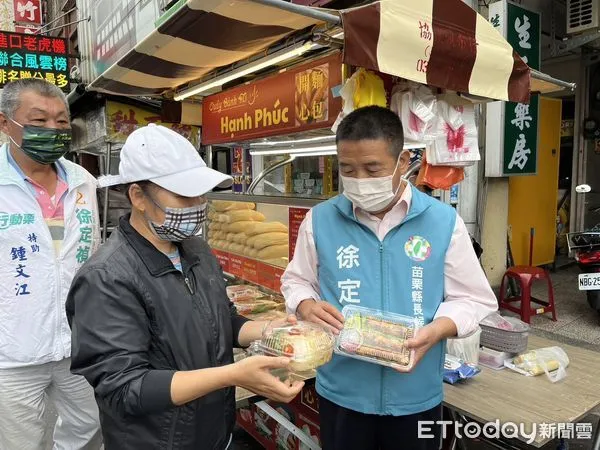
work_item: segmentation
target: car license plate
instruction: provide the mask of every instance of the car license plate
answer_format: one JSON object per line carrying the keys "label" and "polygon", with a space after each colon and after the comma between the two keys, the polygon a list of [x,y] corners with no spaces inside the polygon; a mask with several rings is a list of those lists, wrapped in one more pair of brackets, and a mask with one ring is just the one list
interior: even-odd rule
{"label": "car license plate", "polygon": [[579,290],[600,290],[600,273],[589,273],[585,274],[579,274]]}

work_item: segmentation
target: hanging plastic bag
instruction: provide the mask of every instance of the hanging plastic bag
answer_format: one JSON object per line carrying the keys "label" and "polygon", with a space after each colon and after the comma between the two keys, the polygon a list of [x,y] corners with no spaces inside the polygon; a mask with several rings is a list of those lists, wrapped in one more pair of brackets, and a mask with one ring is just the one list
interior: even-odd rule
{"label": "hanging plastic bag", "polygon": [[381,78],[374,73],[366,70],[364,68],[360,68],[348,79],[340,91],[343,103],[343,107],[331,129],[335,133],[339,125],[344,118],[354,110],[362,107],[375,105],[383,107],[387,107],[387,97],[383,81]]}
{"label": "hanging plastic bag", "polygon": [[427,186],[432,189],[437,189],[448,190],[453,186],[464,180],[464,169],[460,167],[442,166],[434,166],[428,163],[427,155],[424,155],[422,164],[416,182],[416,186]]}
{"label": "hanging plastic bag", "polygon": [[431,165],[450,165],[462,167],[469,166],[480,160],[478,133],[476,123],[474,105],[455,95],[446,94],[438,97],[437,102],[437,116],[431,127],[427,129],[425,140],[432,143],[429,147],[429,160]]}
{"label": "hanging plastic bag", "polygon": [[569,364],[569,359],[565,351],[561,347],[553,346],[530,351],[517,356],[511,360],[505,361],[504,365],[508,368],[512,370],[527,376],[537,376],[545,373],[549,380],[554,383],[563,379],[567,376],[566,369]]}
{"label": "hanging plastic bag", "polygon": [[393,90],[391,102],[391,109],[401,118],[403,126],[405,140],[409,143],[421,143],[425,141],[426,131],[436,119],[436,98],[427,86],[411,86],[407,89],[401,85]]}

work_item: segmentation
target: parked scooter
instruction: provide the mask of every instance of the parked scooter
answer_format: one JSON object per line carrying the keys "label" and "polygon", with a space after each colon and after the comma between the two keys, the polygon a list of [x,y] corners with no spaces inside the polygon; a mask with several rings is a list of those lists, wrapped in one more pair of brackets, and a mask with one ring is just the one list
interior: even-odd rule
{"label": "parked scooter", "polygon": [[[568,233],[568,243],[570,252],[572,252],[581,270],[578,279],[578,289],[586,292],[588,304],[600,314],[600,223],[591,229],[581,232]],[[589,185],[581,185],[576,187],[576,191],[579,195],[592,192]],[[600,213],[600,207],[590,208],[592,213]]]}

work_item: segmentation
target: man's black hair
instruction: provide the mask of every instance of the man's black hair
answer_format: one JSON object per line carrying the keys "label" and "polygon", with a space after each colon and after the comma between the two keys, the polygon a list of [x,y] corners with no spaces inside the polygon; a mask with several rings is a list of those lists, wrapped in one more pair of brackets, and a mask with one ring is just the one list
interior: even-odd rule
{"label": "man's black hair", "polygon": [[398,115],[388,109],[377,106],[367,106],[356,110],[352,112],[342,120],[337,130],[336,137],[336,143],[343,141],[378,140],[386,140],[389,144],[389,150],[396,159],[399,157],[402,152],[404,144],[404,136],[402,123]]}

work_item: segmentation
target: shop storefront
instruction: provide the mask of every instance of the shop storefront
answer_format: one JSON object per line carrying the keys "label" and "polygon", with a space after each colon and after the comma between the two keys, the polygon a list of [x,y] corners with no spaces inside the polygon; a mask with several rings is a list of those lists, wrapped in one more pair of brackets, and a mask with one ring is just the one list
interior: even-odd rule
{"label": "shop storefront", "polygon": [[[457,188],[464,179],[465,169],[481,159],[476,105],[495,100],[529,103],[531,92],[547,92],[572,86],[531,70],[490,24],[459,0],[446,0],[420,5],[408,0],[388,0],[334,14],[275,0],[246,2],[217,1],[211,12],[240,19],[243,8],[246,21],[266,33],[261,39],[238,44],[238,57],[233,57],[234,38],[225,34],[211,37],[212,48],[208,52],[203,28],[188,22],[193,15],[183,13],[202,10],[201,1],[190,0],[168,18],[157,31],[91,85],[92,89],[124,95],[163,95],[183,102],[202,97],[202,145],[208,163],[219,166],[217,153],[230,152],[229,165],[236,182],[233,191],[208,194],[211,209],[205,235],[231,286],[245,286],[230,289],[235,303],[235,292],[244,291],[245,302],[237,302],[240,312],[254,318],[277,317],[285,314],[280,292],[280,278],[294,252],[298,229],[309,208],[344,190],[337,180],[334,131],[337,119],[360,106],[374,104],[389,107],[405,118],[406,147],[413,151],[413,182],[428,187],[443,200],[458,206]],[[318,400],[311,382],[291,405],[279,405],[257,399],[250,393],[238,389],[238,423],[268,449],[318,448]],[[221,61],[220,70],[207,71],[207,52]],[[266,22],[285,25],[286,30],[268,36]],[[106,115],[126,124],[130,115],[125,111]],[[258,80],[246,81],[244,76],[268,69]],[[197,36],[182,32],[196,26]],[[511,421],[510,410],[502,418]],[[240,86],[228,88],[235,80]]]}

